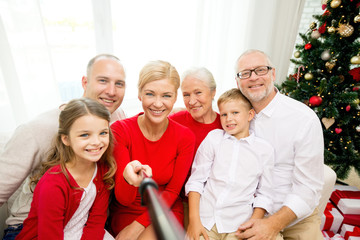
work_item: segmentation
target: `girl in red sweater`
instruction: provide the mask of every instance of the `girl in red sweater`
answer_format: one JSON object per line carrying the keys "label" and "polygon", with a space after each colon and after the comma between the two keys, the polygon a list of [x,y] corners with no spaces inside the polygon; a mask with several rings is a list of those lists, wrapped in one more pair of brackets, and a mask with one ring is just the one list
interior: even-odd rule
{"label": "girl in red sweater", "polygon": [[115,177],[115,197],[110,207],[111,228],[116,239],[155,239],[154,231],[146,207],[141,206],[141,197],[137,188],[127,183],[122,176],[123,169],[131,160],[137,160],[142,164],[147,164],[152,168],[153,178],[158,185],[160,194],[180,223],[183,223],[183,206],[180,199],[179,194],[191,165],[195,142],[195,136],[189,129],[167,118],[177,98],[177,93],[180,83],[180,79],[176,70],[170,63],[162,61],[153,61],[144,66],[139,75],[138,90],[138,96],[142,104],[143,112],[133,117],[116,122],[111,125],[114,136],[114,154],[118,167]]}
{"label": "girl in red sweater", "polygon": [[104,106],[94,100],[83,98],[70,101],[62,111],[59,118],[59,127],[54,146],[49,155],[48,160],[44,162],[40,173],[33,177],[32,186],[36,186],[30,212],[22,230],[16,239],[70,239],[113,239],[109,233],[105,232],[104,227],[107,216],[107,209],[110,190],[114,187],[114,176],[116,169],[116,164],[112,156],[112,136],[109,128],[110,114]]}

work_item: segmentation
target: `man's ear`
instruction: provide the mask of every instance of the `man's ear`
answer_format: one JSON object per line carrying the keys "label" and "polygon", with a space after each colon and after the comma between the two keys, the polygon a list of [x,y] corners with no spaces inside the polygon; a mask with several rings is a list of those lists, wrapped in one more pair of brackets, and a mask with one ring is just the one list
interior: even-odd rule
{"label": "man's ear", "polygon": [[88,80],[86,76],[83,76],[82,79],[82,86],[84,90],[85,91],[86,91],[86,87],[87,87]]}
{"label": "man's ear", "polygon": [[67,135],[63,135],[62,133],[61,138],[61,139],[64,145],[69,146],[70,146],[70,143],[69,139]]}

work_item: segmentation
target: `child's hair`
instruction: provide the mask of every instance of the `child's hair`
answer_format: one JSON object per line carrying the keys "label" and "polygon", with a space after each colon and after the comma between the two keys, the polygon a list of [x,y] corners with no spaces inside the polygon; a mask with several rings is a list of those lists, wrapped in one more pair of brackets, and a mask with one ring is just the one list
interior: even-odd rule
{"label": "child's hair", "polygon": [[222,103],[228,102],[232,100],[238,100],[242,102],[249,110],[252,109],[252,106],[248,99],[244,96],[238,88],[233,88],[223,93],[219,98],[217,102],[219,108]]}
{"label": "child's hair", "polygon": [[[31,186],[35,186],[32,184],[37,184],[42,175],[49,169],[54,166],[60,164],[62,173],[63,173],[70,185],[70,181],[65,167],[65,163],[73,159],[75,155],[71,147],[64,144],[61,138],[62,135],[69,135],[70,129],[74,122],[82,116],[93,115],[106,120],[106,121],[110,122],[110,112],[101,104],[94,100],[87,98],[81,98],[77,99],[71,100],[61,112],[59,118],[59,125],[58,132],[54,140],[50,151],[46,161],[42,163],[41,169],[38,173],[31,177]],[[113,135],[109,127],[109,146],[101,157],[99,162],[107,166],[109,170],[104,174],[103,181],[108,186],[108,190],[114,188],[114,181],[113,177],[116,171],[116,163],[112,155],[113,147]]]}

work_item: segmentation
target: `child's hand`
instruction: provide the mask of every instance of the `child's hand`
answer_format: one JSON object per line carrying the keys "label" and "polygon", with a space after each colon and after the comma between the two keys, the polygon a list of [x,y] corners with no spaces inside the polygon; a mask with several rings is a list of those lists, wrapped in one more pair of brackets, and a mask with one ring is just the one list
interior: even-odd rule
{"label": "child's hand", "polygon": [[125,168],[123,172],[123,176],[126,181],[127,182],[131,185],[138,187],[143,179],[142,172],[143,170],[147,176],[150,177],[152,176],[152,169],[147,165],[143,165],[137,160],[132,160],[134,161],[129,162]]}
{"label": "child's hand", "polygon": [[206,239],[204,240],[209,240],[209,238],[205,229],[201,223],[201,222],[192,223],[190,222],[188,226],[186,236],[186,240],[199,240],[201,234]]}

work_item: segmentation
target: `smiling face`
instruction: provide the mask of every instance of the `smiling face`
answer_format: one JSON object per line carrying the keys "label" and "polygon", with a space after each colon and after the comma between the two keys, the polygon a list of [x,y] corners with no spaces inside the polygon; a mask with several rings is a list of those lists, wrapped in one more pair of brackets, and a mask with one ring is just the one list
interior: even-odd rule
{"label": "smiling face", "polygon": [[156,124],[164,123],[167,119],[168,114],[170,113],[176,101],[176,88],[171,80],[165,79],[157,80],[149,82],[144,85],[139,93],[139,98],[142,103],[142,106],[144,111],[144,115],[145,119],[150,120],[151,123]]}
{"label": "smiling face", "polygon": [[[262,76],[258,76],[253,71],[249,78],[245,79],[240,79],[236,77],[237,84],[243,95],[247,97],[254,106],[257,103],[268,104],[275,95],[274,86],[275,74],[275,70],[274,68],[266,74]],[[237,65],[237,73],[246,70],[251,70],[256,68],[260,66],[268,66],[270,65],[265,55],[259,52],[252,52],[243,56],[238,60]]]}
{"label": "smiling face", "polygon": [[223,129],[229,134],[237,138],[238,139],[243,138],[249,136],[249,130],[250,122],[254,116],[254,110],[249,107],[249,105],[244,103],[240,100],[231,100],[223,102],[219,105],[220,118]]}
{"label": "smiling face", "polygon": [[109,145],[109,122],[106,120],[97,116],[88,114],[78,118],[74,122],[71,127],[68,135],[61,135],[61,139],[64,144],[71,147],[74,153],[76,161],[80,161],[84,163],[93,163],[99,161],[101,157],[108,147]]}
{"label": "smiling face", "polygon": [[125,73],[122,65],[117,61],[113,59],[105,58],[100,58],[93,64],[89,72],[87,77],[83,77],[82,81],[82,85],[84,89],[84,97],[90,98],[95,100],[102,104],[112,113],[120,106],[123,100],[125,92]]}
{"label": "smiling face", "polygon": [[210,87],[208,85],[205,81],[197,79],[196,77],[189,75],[182,81],[181,88],[183,96],[184,103],[187,110],[195,120],[199,122],[203,122],[203,119],[211,119],[212,109],[212,101],[214,97],[216,92],[215,90],[211,91]]}

